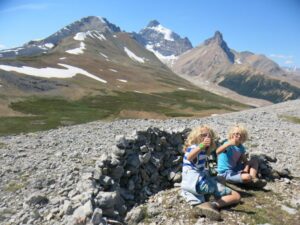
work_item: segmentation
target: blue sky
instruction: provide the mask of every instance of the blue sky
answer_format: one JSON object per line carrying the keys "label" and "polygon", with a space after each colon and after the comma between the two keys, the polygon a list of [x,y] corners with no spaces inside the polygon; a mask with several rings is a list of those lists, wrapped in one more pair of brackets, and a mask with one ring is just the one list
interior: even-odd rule
{"label": "blue sky", "polygon": [[239,51],[249,51],[260,54],[264,54],[278,63],[282,66],[300,67],[300,0],[173,0],[49,0],[0,0],[0,48],[8,48],[20,46],[30,40],[45,38],[65,26],[83,17],[90,16],[98,16],[105,17],[125,31],[138,31],[146,26],[150,20],[156,19],[164,26],[174,31],[180,35],[188,37],[194,46],[201,44],[204,40],[212,36],[216,30],[220,30],[229,47]]}

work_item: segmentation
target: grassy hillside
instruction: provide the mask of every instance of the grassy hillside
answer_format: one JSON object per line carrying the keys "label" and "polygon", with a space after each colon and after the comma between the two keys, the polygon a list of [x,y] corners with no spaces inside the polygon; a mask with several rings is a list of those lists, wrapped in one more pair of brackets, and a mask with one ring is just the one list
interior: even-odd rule
{"label": "grassy hillside", "polygon": [[61,98],[39,97],[31,97],[21,101],[12,103],[10,106],[13,110],[29,115],[21,117],[0,117],[0,135],[16,134],[22,132],[32,132],[42,130],[46,130],[63,126],[88,122],[102,119],[109,120],[124,118],[160,118],[158,119],[173,117],[201,117],[209,115],[213,113],[221,113],[240,110],[247,108],[247,106],[219,96],[210,93],[203,90],[196,91],[180,91],[148,94],[132,92],[113,92],[108,94],[86,97],[76,101],[72,101]]}
{"label": "grassy hillside", "polygon": [[265,76],[259,75],[252,75],[247,73],[245,74],[237,74],[231,73],[233,74],[228,74],[224,76],[224,80],[223,80],[218,84],[230,89],[242,95],[250,97],[264,99],[272,102],[277,103],[289,100],[293,100],[300,97],[300,88],[293,86],[289,83],[274,79],[268,78],[263,77]]}

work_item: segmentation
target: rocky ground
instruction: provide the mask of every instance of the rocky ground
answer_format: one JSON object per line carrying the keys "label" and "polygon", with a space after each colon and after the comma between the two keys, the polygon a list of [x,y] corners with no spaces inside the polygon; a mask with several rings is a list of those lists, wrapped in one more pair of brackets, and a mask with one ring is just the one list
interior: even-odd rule
{"label": "rocky ground", "polygon": [[[221,137],[226,137],[228,127],[236,123],[242,123],[249,129],[250,139],[246,144],[249,153],[264,153],[278,160],[271,166],[279,171],[286,169],[290,170],[295,179],[282,178],[268,183],[265,191],[242,190],[244,192],[242,204],[222,211],[223,221],[219,224],[297,224],[300,218],[300,182],[298,178],[300,173],[300,99],[270,106],[239,112],[213,116],[199,119],[143,120],[123,120],[111,122],[94,122],[86,124],[61,128],[49,131],[25,134],[13,136],[0,137],[0,224],[65,224],[67,215],[72,215],[76,207],[69,204],[69,199],[76,195],[75,190],[82,178],[82,174],[93,169],[97,160],[107,154],[111,154],[112,150],[116,145],[116,139],[123,135],[127,137],[133,136],[138,131],[145,131],[150,127],[154,127],[171,132],[178,132],[206,123],[216,130]],[[213,224],[208,219],[199,217],[193,210],[185,210],[190,208],[179,195],[177,187],[152,195],[145,204],[135,207],[130,213],[140,218],[129,222],[144,224]],[[82,221],[77,224],[84,224]],[[98,225],[102,221],[98,220]]]}

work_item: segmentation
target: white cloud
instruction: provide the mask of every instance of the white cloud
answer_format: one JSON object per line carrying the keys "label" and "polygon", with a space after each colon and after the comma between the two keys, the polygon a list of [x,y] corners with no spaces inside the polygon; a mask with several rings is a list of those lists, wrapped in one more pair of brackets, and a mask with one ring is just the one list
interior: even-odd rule
{"label": "white cloud", "polygon": [[294,57],[291,55],[277,54],[270,54],[270,57],[274,58],[285,59],[291,59]]}
{"label": "white cloud", "polygon": [[50,5],[48,4],[22,4],[24,5],[19,5],[14,7],[8,8],[1,11],[0,12],[5,13],[18,11],[23,10],[41,10],[45,9]]}
{"label": "white cloud", "polygon": [[287,60],[283,63],[288,64],[293,64],[295,63],[291,60]]}
{"label": "white cloud", "polygon": [[0,49],[5,49],[7,47],[4,45],[0,44]]}

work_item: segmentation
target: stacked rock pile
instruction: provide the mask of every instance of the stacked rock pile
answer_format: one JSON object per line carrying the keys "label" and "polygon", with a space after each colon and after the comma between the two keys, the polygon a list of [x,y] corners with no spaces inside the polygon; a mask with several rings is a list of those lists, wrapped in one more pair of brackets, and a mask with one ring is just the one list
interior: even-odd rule
{"label": "stacked rock pile", "polygon": [[121,135],[117,136],[117,141],[116,145],[112,150],[112,154],[103,154],[100,159],[96,161],[95,168],[82,174],[75,190],[69,193],[69,199],[65,201],[65,208],[76,209],[73,213],[69,212],[70,216],[65,216],[64,222],[71,224],[84,224],[88,223],[97,224],[105,223],[105,221],[123,221],[127,211],[136,205],[144,202],[152,195],[162,190],[173,187],[175,183],[181,182],[182,154],[182,148],[183,142],[189,130],[187,129],[178,133],[168,133],[157,128],[150,128],[145,131],[140,131],[136,133],[135,137],[127,138]]}
{"label": "stacked rock pile", "polygon": [[[117,136],[117,141],[116,145],[112,150],[112,154],[103,154],[100,159],[96,161],[94,169],[82,174],[75,190],[69,193],[70,199],[64,204],[67,213],[68,210],[66,204],[72,209],[77,209],[71,215],[65,217],[65,223],[72,224],[107,224],[109,221],[122,224],[127,212],[133,207],[143,203],[151,196],[162,190],[174,187],[174,183],[178,186],[181,180],[182,158],[182,145],[190,129],[185,129],[184,131],[176,133],[169,133],[156,128],[150,128],[145,131],[138,131],[135,136],[128,138],[122,135]],[[289,177],[289,170],[277,171],[271,167],[270,162],[276,162],[276,158],[272,158],[264,154],[258,155],[253,155],[250,157],[258,157],[261,170],[259,172],[261,177],[269,181],[283,177]],[[126,222],[130,225],[130,219]]]}

